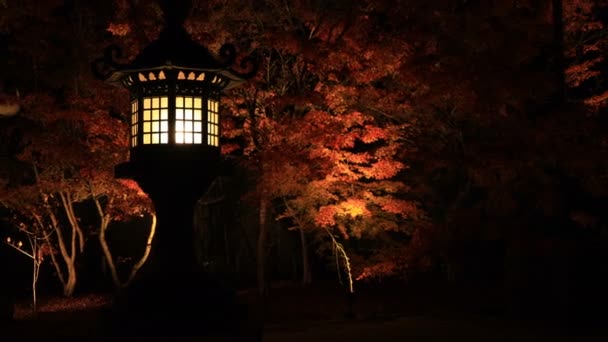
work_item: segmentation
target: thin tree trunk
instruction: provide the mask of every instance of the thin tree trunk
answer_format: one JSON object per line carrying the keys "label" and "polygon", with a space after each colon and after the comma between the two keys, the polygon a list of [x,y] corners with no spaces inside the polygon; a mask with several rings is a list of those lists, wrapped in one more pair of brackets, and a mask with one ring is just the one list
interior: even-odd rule
{"label": "thin tree trunk", "polygon": [[307,242],[305,233],[302,227],[297,230],[299,230],[301,243],[302,255],[301,254],[302,260],[302,285],[307,285],[311,284],[312,280],[310,267]]}
{"label": "thin tree trunk", "polygon": [[[76,232],[72,231],[70,243],[70,250],[68,251],[61,227],[55,215],[51,209],[47,207],[47,213],[49,216],[53,229],[57,235],[57,243],[59,247],[59,250],[66,267],[66,274],[62,273],[59,262],[54,258],[52,252],[51,254],[54,266],[58,274],[63,287],[64,295],[68,297],[72,295],[77,281],[75,262],[76,252]],[[65,277],[67,273],[67,278]]]}
{"label": "thin tree trunk", "polygon": [[150,254],[154,237],[156,232],[157,218],[155,213],[151,213],[152,221],[144,253],[140,259],[133,267],[127,280],[123,286],[128,287],[135,277],[140,268],[144,265],[148,258]]}
{"label": "thin tree trunk", "polygon": [[69,264],[67,264],[68,274],[68,278],[67,282],[64,286],[63,293],[65,297],[71,297],[74,293],[77,281],[76,271],[74,262]]}
{"label": "thin tree trunk", "polygon": [[122,287],[113,258],[112,254],[106,240],[106,232],[109,225],[110,221],[109,215],[105,214],[98,199],[95,196],[94,201],[95,205],[101,220],[100,224],[100,228],[98,237],[101,248],[107,265],[108,265],[113,283],[116,289],[120,289]]}
{"label": "thin tree trunk", "polygon": [[69,193],[65,192],[60,192],[59,194],[67,216],[69,222],[71,226],[73,231],[78,238],[78,245],[80,253],[83,253],[84,249],[84,235],[82,230],[78,222],[77,217],[74,211],[73,206],[73,201]]}
{"label": "thin tree trunk", "polygon": [[560,102],[564,101],[566,93],[564,55],[564,39],[563,16],[563,0],[552,0],[552,12],[554,41],[555,47],[555,55],[557,67],[558,97],[558,101]]}
{"label": "thin tree trunk", "polygon": [[66,284],[64,286],[64,296],[71,297],[74,292],[77,280],[75,261],[77,253],[77,241],[80,241],[80,250],[82,251],[84,244],[83,236],[74,214],[71,199],[64,204],[65,213],[72,219],[69,219],[71,228],[70,251],[69,258],[65,259],[68,277]]}
{"label": "thin tree trunk", "polygon": [[286,199],[283,197],[283,201],[287,209],[291,212],[291,216],[294,220],[296,224],[300,234],[301,245],[302,251],[301,250],[302,264],[302,284],[305,285],[312,283],[312,274],[310,268],[307,240],[306,239],[306,235],[304,231],[304,225],[299,219],[292,208],[289,205]]}
{"label": "thin tree trunk", "polygon": [[[38,266],[39,266],[36,261],[36,259],[34,256],[33,264],[32,281],[31,285],[32,291],[32,299],[33,309],[34,313],[37,313],[37,286],[38,270]],[[35,251],[31,254],[35,255]]]}
{"label": "thin tree trunk", "polygon": [[258,291],[261,296],[267,294],[266,277],[266,253],[267,225],[267,212],[268,200],[263,194],[260,199],[259,220],[259,231],[257,243],[257,279]]}
{"label": "thin tree trunk", "polygon": [[[56,269],[57,275],[62,285],[65,283],[65,277],[63,272],[56,257],[55,258],[55,253],[51,252],[50,255],[52,263],[55,269]],[[43,221],[41,216],[34,212],[32,212],[32,215],[40,227],[44,227]],[[50,246],[54,246],[51,242],[50,237],[51,234],[45,234],[44,237],[45,242]],[[52,230],[56,232],[55,228]]]}
{"label": "thin tree trunk", "polygon": [[[146,247],[142,256],[133,266],[126,281],[123,283],[120,279],[111,251],[107,242],[106,235],[107,229],[111,221],[110,216],[104,212],[100,202],[97,197],[94,197],[94,202],[101,219],[99,235],[99,241],[106,263],[110,270],[111,277],[116,290],[120,291],[120,290],[129,286],[135,277],[140,268],[144,265],[148,258],[152,247],[152,242],[156,232],[157,219],[156,214],[152,213],[152,221],[146,244]],[[113,204],[111,199],[108,204],[109,205]]]}
{"label": "thin tree trunk", "polygon": [[41,262],[40,257],[39,246],[37,236],[32,236],[34,237],[28,236],[32,252],[31,256],[33,264],[32,277],[32,285],[31,283],[32,291],[32,301],[34,313],[38,312],[37,311],[37,285],[40,267]]}

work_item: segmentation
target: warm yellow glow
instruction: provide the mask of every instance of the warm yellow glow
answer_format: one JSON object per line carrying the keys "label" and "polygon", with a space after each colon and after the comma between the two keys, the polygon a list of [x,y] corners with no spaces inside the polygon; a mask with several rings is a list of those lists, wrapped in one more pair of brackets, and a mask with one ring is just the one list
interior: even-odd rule
{"label": "warm yellow glow", "polygon": [[341,205],[339,206],[340,210],[338,214],[346,216],[357,217],[361,216],[368,217],[372,214],[367,207],[367,203],[363,200],[357,199],[349,199],[339,204]]}
{"label": "warm yellow glow", "polygon": [[217,146],[219,145],[218,138],[210,135],[208,135],[208,145],[213,146]]}
{"label": "warm yellow glow", "polygon": [[[203,144],[203,116],[202,114],[203,102],[200,97],[182,96],[176,96],[175,125],[175,143],[180,144]],[[190,76],[194,77],[192,73]]]}
{"label": "warm yellow glow", "polygon": [[141,72],[140,74],[139,72],[138,77],[141,82],[146,82],[147,80],[143,74]]}
{"label": "warm yellow glow", "polygon": [[196,77],[194,72],[190,72],[187,79],[190,80],[195,80],[195,76]]}
{"label": "warm yellow glow", "polygon": [[217,100],[208,99],[207,104],[207,144],[213,146],[219,146],[219,104]]}
{"label": "warm yellow glow", "polygon": [[161,70],[159,73],[158,79],[161,80],[167,79],[166,78],[166,77],[164,73],[165,72]]}
{"label": "warm yellow glow", "polygon": [[148,76],[148,79],[152,81],[156,80],[156,78],[153,72],[150,72]]}
{"label": "warm yellow glow", "polygon": [[196,80],[199,81],[203,81],[205,78],[205,73],[201,73],[197,78]]}
{"label": "warm yellow glow", "polygon": [[161,97],[147,97],[143,99],[143,118],[142,127],[144,135],[143,136],[143,144],[164,144],[168,143],[168,133],[169,129],[168,114],[168,97],[163,96]]}
{"label": "warm yellow glow", "polygon": [[182,80],[186,79],[186,77],[183,71],[180,71],[178,74],[178,80]]}
{"label": "warm yellow glow", "polygon": [[134,147],[137,145],[138,123],[138,101],[136,100],[131,102],[131,146]]}

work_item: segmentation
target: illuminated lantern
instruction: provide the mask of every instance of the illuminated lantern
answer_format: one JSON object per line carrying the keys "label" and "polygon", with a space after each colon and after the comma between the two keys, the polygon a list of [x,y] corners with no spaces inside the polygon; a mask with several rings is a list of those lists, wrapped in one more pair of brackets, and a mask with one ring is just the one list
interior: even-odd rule
{"label": "illuminated lantern", "polygon": [[[158,154],[174,152],[177,145],[195,145],[189,149],[196,149],[203,153],[218,153],[220,143],[220,118],[219,105],[221,92],[236,86],[255,74],[254,63],[251,63],[251,71],[247,73],[239,73],[229,67],[235,62],[236,50],[232,45],[226,44],[220,49],[221,60],[216,58],[207,48],[194,42],[175,16],[168,16],[166,26],[157,39],[147,46],[129,64],[121,64],[114,60],[122,55],[118,46],[111,46],[106,49],[104,56],[93,63],[93,71],[100,78],[110,84],[128,89],[131,94],[130,117],[130,135],[131,161],[152,157],[158,161]],[[252,62],[246,59],[242,63]]]}
{"label": "illuminated lantern", "polygon": [[[128,161],[116,166],[115,173],[118,178],[134,179],[153,202],[157,218],[157,229],[151,254],[139,277],[123,295],[128,298],[118,310],[117,321],[128,320],[124,325],[132,328],[134,334],[189,330],[198,332],[201,323],[189,324],[191,312],[202,312],[203,308],[210,312],[227,311],[212,297],[218,291],[208,289],[212,283],[197,262],[194,243],[193,214],[197,201],[215,179],[222,174],[223,160],[220,153],[220,99],[222,91],[237,86],[255,74],[258,65],[253,58],[244,57],[239,64],[246,72],[240,73],[231,68],[236,59],[236,49],[227,43],[219,50],[219,58],[210,53],[208,49],[194,42],[182,25],[188,11],[179,7],[188,1],[163,1],[166,25],[156,40],[152,42],[127,64],[116,62],[122,56],[117,46],[107,47],[103,56],[92,63],[93,72],[99,78],[112,85],[125,88],[130,92],[129,125],[130,156]],[[219,322],[227,318],[214,314]],[[214,308],[211,301],[221,307]],[[209,323],[210,328],[218,323]],[[166,318],[169,312],[172,319]]]}
{"label": "illuminated lantern", "polygon": [[[92,70],[98,78],[114,86],[126,88],[130,92],[129,125],[130,156],[128,161],[115,167],[116,178],[127,178],[135,180],[150,197],[154,203],[158,218],[157,240],[167,246],[176,245],[183,246],[185,241],[191,241],[192,222],[183,217],[191,217],[196,201],[219,174],[220,154],[220,99],[222,91],[236,86],[253,76],[257,70],[257,64],[251,56],[242,58],[239,65],[248,72],[237,72],[231,67],[236,60],[236,49],[231,44],[225,44],[221,47],[218,59],[205,47],[194,42],[183,26],[188,10],[186,1],[164,1],[165,26],[156,40],[152,42],[128,63],[120,63],[121,49],[114,45],[107,47],[103,56],[92,62]],[[187,248],[175,250],[166,251],[170,256],[182,254]]]}

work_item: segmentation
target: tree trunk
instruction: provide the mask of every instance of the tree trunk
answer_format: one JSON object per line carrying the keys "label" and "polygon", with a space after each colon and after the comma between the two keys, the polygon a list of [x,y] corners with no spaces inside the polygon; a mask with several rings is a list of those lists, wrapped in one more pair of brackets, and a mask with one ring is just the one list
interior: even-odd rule
{"label": "tree trunk", "polygon": [[152,221],[144,253],[140,259],[132,268],[129,277],[123,286],[129,286],[135,277],[140,268],[144,265],[148,258],[150,254],[154,237],[156,232],[157,218],[155,213],[151,213]]}
{"label": "tree trunk", "polygon": [[[47,212],[51,221],[52,227],[57,236],[57,242],[61,256],[64,262],[66,268],[67,276],[62,272],[61,265],[55,257],[53,253],[51,253],[51,259],[59,278],[60,282],[62,283],[64,295],[69,297],[73,294],[77,280],[75,262],[77,251],[76,244],[77,236],[76,227],[72,226],[72,230],[70,240],[69,250],[63,235],[63,231],[55,215],[52,210],[48,207]],[[47,243],[51,243],[50,239],[47,238]]]}
{"label": "tree trunk", "polygon": [[305,234],[303,229],[299,228],[301,244],[302,252],[302,285],[307,285],[311,284],[312,280],[309,261],[308,248]]}
{"label": "tree trunk", "polygon": [[552,0],[552,9],[553,29],[556,64],[558,93],[557,100],[560,102],[564,101],[566,92],[565,77],[564,48],[563,10],[563,0]]}
{"label": "tree trunk", "polygon": [[77,276],[75,264],[72,260],[72,262],[66,263],[67,269],[68,278],[65,284],[63,284],[63,292],[64,296],[69,297],[71,297],[74,293],[77,281]]}
{"label": "tree trunk", "polygon": [[72,233],[78,238],[78,245],[80,253],[83,253],[84,249],[84,234],[78,222],[78,219],[74,211],[73,204],[74,203],[69,193],[67,192],[60,192],[59,194],[67,217],[69,222],[72,229]]}
{"label": "tree trunk", "polygon": [[32,282],[31,286],[32,290],[32,299],[33,309],[36,314],[37,310],[37,282],[38,282],[41,263],[41,253],[40,249],[41,247],[38,242],[38,238],[35,234],[34,237],[29,237],[30,244],[32,251],[31,257],[33,263],[32,278]]}
{"label": "tree trunk", "polygon": [[257,279],[258,291],[260,295],[264,295],[267,293],[266,278],[266,252],[267,224],[267,214],[268,200],[263,194],[260,199],[259,220],[259,231],[257,243]]}
{"label": "tree trunk", "polygon": [[[108,214],[105,214],[99,200],[95,197],[94,202],[101,219],[99,234],[99,242],[103,252],[104,258],[109,269],[115,290],[119,291],[124,288],[130,285],[139,270],[145,263],[149,257],[152,245],[152,242],[156,232],[157,219],[156,214],[152,213],[152,221],[146,244],[146,247],[142,256],[136,264],[134,264],[127,279],[124,283],[120,280],[112,254],[106,239],[106,235],[107,229],[111,220]],[[111,199],[108,205],[111,205]]]}
{"label": "tree trunk", "polygon": [[117,272],[110,249],[107,243],[106,237],[106,233],[109,223],[106,217],[102,217],[98,239],[107,265],[110,271],[110,273],[115,289],[121,289],[122,285]]}

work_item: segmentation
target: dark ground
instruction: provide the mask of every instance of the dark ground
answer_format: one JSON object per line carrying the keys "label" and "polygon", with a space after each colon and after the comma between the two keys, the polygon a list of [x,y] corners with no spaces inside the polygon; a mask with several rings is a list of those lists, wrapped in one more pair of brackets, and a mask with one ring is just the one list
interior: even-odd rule
{"label": "dark ground", "polygon": [[[373,289],[360,288],[354,304],[355,318],[347,318],[345,297],[336,284],[319,285],[305,289],[293,284],[282,284],[272,289],[266,309],[262,309],[254,291],[240,291],[239,301],[248,306],[248,320],[241,329],[247,332],[231,340],[258,341],[256,331],[263,330],[263,341],[351,341],[438,341],[455,340],[478,341],[608,341],[608,331],[603,318],[589,321],[573,319],[576,315],[566,310],[562,313],[544,314],[537,309],[526,315],[509,313],[509,303],[505,303],[500,295],[473,288],[406,287],[397,285]],[[68,301],[50,298],[41,300],[40,311],[36,317],[31,316],[26,303],[17,304],[15,325],[2,331],[4,337],[20,338],[72,336],[85,337],[89,340],[103,340],[105,308],[109,302],[109,296],[91,295]],[[213,341],[230,340],[220,336],[186,338],[190,340]],[[176,336],[162,337],[158,340],[176,340]]]}

